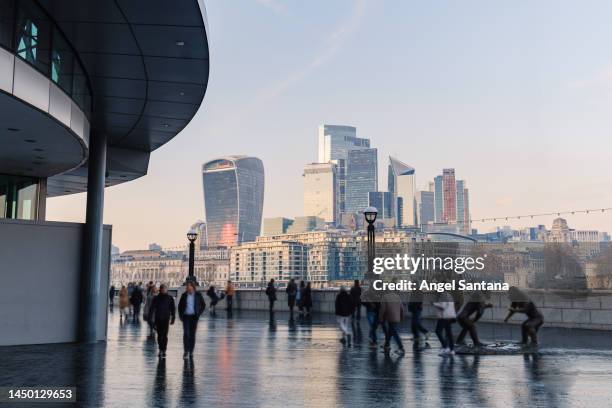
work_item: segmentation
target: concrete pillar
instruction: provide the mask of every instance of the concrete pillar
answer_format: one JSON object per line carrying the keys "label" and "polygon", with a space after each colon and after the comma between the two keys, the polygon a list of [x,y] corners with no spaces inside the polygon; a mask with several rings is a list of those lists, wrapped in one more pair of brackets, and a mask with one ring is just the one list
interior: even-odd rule
{"label": "concrete pillar", "polygon": [[79,297],[79,341],[84,342],[96,342],[102,335],[97,328],[97,322],[104,311],[99,310],[100,296],[107,296],[100,293],[100,284],[102,272],[103,211],[106,165],[106,135],[101,133],[91,134],[89,150],[86,219],[83,252],[83,264]]}

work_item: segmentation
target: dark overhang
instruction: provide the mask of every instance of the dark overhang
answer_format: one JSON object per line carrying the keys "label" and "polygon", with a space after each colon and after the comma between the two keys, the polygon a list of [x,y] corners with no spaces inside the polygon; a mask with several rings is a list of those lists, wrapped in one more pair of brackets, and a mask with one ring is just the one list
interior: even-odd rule
{"label": "dark overhang", "polygon": [[[91,135],[102,132],[108,137],[107,186],[131,180],[146,174],[149,153],[166,143],[183,129],[195,115],[204,97],[209,76],[209,55],[206,16],[203,1],[193,0],[39,0],[40,4],[56,22],[76,51],[90,80],[92,91]],[[48,178],[48,196],[54,196],[86,190],[86,165],[64,174]],[[135,160],[131,163],[132,154]]]}

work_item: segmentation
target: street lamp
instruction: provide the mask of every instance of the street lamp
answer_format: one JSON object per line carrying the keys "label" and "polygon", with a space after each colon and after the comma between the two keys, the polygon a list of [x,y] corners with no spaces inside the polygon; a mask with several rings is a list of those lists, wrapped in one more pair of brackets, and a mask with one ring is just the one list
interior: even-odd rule
{"label": "street lamp", "polygon": [[367,229],[368,251],[368,272],[372,273],[375,254],[375,230],[374,223],[377,217],[378,210],[374,207],[367,207],[364,211],[364,216],[368,224]]}
{"label": "street lamp", "polygon": [[188,275],[186,279],[185,283],[192,282],[197,287],[197,280],[194,274],[194,269],[195,247],[195,240],[197,239],[198,235],[197,231],[192,228],[187,233],[187,237],[189,241]]}

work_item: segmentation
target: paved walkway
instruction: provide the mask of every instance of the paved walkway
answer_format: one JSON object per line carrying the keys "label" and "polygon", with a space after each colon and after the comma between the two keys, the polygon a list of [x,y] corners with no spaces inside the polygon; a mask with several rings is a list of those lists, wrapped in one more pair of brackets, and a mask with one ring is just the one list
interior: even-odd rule
{"label": "paved walkway", "polygon": [[[612,333],[546,329],[542,334],[543,350],[538,356],[495,356],[442,358],[437,355],[438,341],[432,341],[433,349],[418,354],[408,351],[404,358],[393,354],[390,358],[367,348],[365,318],[354,348],[341,346],[332,316],[315,316],[312,322],[288,322],[288,315],[280,313],[269,321],[267,313],[241,312],[228,319],[223,311],[215,319],[205,315],[200,321],[194,363],[186,365],[183,360],[180,321],[171,327],[167,362],[158,362],[155,342],[147,338],[146,324],[120,324],[116,310],[109,316],[108,343],[90,346],[68,345],[25,346],[0,348],[0,386],[76,385],[80,406],[119,407],[156,407],[201,406],[220,408],[293,406],[326,407],[334,406],[377,407],[414,406],[419,407],[596,406],[603,407],[612,405]],[[517,327],[483,325],[483,340],[517,339]],[[410,342],[407,327],[403,327],[402,334],[410,351]]]}

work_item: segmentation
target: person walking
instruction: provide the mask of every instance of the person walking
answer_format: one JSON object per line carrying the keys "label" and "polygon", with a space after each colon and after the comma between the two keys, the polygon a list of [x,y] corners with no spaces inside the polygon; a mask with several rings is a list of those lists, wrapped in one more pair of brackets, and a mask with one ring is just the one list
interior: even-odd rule
{"label": "person walking", "polygon": [[390,347],[391,339],[394,340],[398,348],[397,353],[402,355],[405,353],[404,348],[398,329],[399,325],[401,322],[404,313],[402,304],[399,298],[393,294],[387,294],[386,298],[380,303],[379,318],[379,322],[383,322],[383,326],[385,334],[385,341],[383,349],[386,355],[390,354]]}
{"label": "person walking", "polygon": [[122,286],[119,292],[119,296],[120,318],[120,322],[123,317],[125,317],[126,322],[128,318],[129,306],[129,301],[128,290],[126,286]]}
{"label": "person walking", "polygon": [[193,352],[195,345],[195,339],[198,321],[206,306],[204,299],[201,294],[197,291],[194,282],[186,282],[186,290],[182,295],[179,301],[178,308],[179,317],[183,324],[183,333],[184,359],[193,358]]}
{"label": "person walking", "polygon": [[290,311],[290,315],[293,316],[293,311],[296,304],[298,289],[294,279],[292,278],[287,285],[285,292],[286,292],[288,305]]}
{"label": "person walking", "polygon": [[340,331],[342,336],[340,342],[349,346],[351,345],[352,331],[350,320],[354,310],[354,306],[353,301],[345,285],[342,285],[339,292],[336,297],[335,302],[335,312]]}
{"label": "person walking", "polygon": [[421,341],[421,335],[424,335],[425,339],[424,340],[426,344],[429,337],[429,331],[423,326],[422,322],[423,302],[421,301],[413,301],[411,300],[408,304],[408,310],[411,314],[411,331],[413,335],[414,348],[419,348]]}
{"label": "person walking", "polygon": [[143,294],[139,286],[133,286],[132,294],[130,298],[130,302],[132,306],[133,310],[133,323],[139,322],[140,312],[140,308],[142,304],[144,299]]}
{"label": "person walking", "polygon": [[305,316],[308,317],[311,315],[311,309],[313,305],[312,294],[311,282],[307,282],[305,287],[301,293],[301,304],[305,311]]}
{"label": "person walking", "polygon": [[211,306],[210,310],[210,314],[213,316],[217,315],[216,314],[216,305],[217,305],[219,301],[223,299],[223,297],[218,294],[214,285],[210,285],[209,288],[206,293],[207,295],[210,299],[210,306]]}
{"label": "person walking", "polygon": [[154,321],[149,319],[150,313],[150,309],[154,298],[157,294],[157,289],[155,284],[152,281],[148,283],[145,295],[145,302],[143,310],[143,317],[148,324],[149,328],[149,337],[154,336],[154,330],[155,328]]}
{"label": "person walking", "polygon": [[111,285],[109,291],[109,303],[111,307],[112,308],[114,304],[114,298],[116,294],[116,289],[114,285]]}
{"label": "person walking", "polygon": [[233,299],[235,292],[235,288],[231,280],[228,280],[226,286],[225,290],[226,302],[227,311],[231,313],[233,306]]}
{"label": "person walking", "polygon": [[360,285],[360,281],[356,278],[353,285],[350,290],[350,295],[352,299],[354,307],[354,311],[352,315],[353,319],[357,319],[357,320],[361,319],[361,299],[362,289]]}
{"label": "person walking", "polygon": [[443,292],[440,297],[439,301],[432,303],[437,310],[438,314],[438,318],[435,331],[442,347],[440,354],[441,356],[454,355],[454,342],[452,329],[452,325],[456,318],[455,304],[451,296],[448,292]]}
{"label": "person walking", "polygon": [[271,314],[273,311],[274,303],[277,299],[276,292],[275,281],[272,277],[268,284],[265,292],[268,298],[269,302],[269,310]]}
{"label": "person walking", "polygon": [[377,331],[379,324],[379,316],[381,304],[380,302],[375,302],[370,301],[361,303],[366,307],[366,317],[368,321],[369,325],[369,344],[370,348],[376,348],[378,343],[377,340]]}
{"label": "person walking", "polygon": [[301,280],[298,286],[296,299],[296,303],[299,311],[299,317],[303,316],[304,310],[304,308],[302,302],[302,295],[305,288],[305,281]]}
{"label": "person walking", "polygon": [[149,323],[154,322],[158,337],[157,339],[159,350],[159,357],[165,359],[168,340],[169,325],[173,325],[175,321],[175,304],[174,300],[167,292],[167,288],[165,284],[160,284],[159,293],[153,298],[148,311],[147,320]]}

